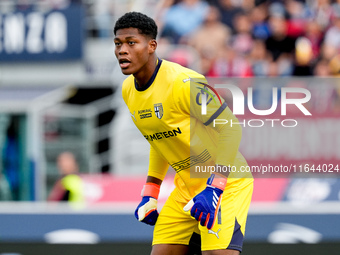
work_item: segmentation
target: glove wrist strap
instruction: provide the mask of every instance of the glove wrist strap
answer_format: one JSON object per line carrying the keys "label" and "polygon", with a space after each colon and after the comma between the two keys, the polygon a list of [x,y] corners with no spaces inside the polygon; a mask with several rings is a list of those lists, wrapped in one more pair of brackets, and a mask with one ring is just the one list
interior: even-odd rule
{"label": "glove wrist strap", "polygon": [[209,185],[215,187],[222,190],[223,192],[227,183],[227,178],[222,177],[218,175],[217,177],[215,174],[210,174],[212,175],[208,178],[207,185]]}
{"label": "glove wrist strap", "polygon": [[154,183],[146,183],[143,188],[141,194],[142,197],[146,196],[150,196],[156,199],[158,199],[159,194],[160,190],[160,185],[158,185]]}

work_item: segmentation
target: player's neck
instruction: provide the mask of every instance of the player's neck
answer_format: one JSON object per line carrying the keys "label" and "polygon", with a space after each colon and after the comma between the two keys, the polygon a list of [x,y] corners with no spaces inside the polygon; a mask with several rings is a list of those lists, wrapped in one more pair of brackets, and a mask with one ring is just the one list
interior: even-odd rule
{"label": "player's neck", "polygon": [[158,61],[158,59],[156,55],[154,54],[141,70],[133,75],[135,78],[137,82],[137,84],[139,88],[143,88],[148,82],[151,78],[156,68]]}

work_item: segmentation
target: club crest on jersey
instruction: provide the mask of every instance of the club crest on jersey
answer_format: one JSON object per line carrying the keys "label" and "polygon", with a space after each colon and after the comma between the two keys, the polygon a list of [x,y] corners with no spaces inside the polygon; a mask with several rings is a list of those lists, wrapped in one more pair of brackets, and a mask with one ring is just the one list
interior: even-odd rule
{"label": "club crest on jersey", "polygon": [[157,103],[159,104],[154,104],[154,108],[155,114],[160,120],[163,116],[163,111],[164,113],[162,103]]}

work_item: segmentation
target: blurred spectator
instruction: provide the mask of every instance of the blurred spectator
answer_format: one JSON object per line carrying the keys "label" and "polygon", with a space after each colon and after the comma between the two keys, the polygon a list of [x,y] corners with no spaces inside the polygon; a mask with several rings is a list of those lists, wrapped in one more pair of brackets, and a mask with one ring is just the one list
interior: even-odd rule
{"label": "blurred spectator", "polygon": [[305,25],[307,22],[306,18],[305,9],[303,3],[295,0],[288,0],[286,1],[285,2],[285,8],[287,13],[288,21],[287,19],[288,25],[287,34],[292,37],[297,37],[303,35],[303,34],[305,30]]}
{"label": "blurred spectator", "polygon": [[270,77],[276,77],[280,76],[280,73],[279,62],[272,61],[269,65],[268,71],[267,72],[267,76]]}
{"label": "blurred spectator", "polygon": [[[177,1],[173,0],[159,0],[155,8],[155,12],[154,15],[155,15],[154,19],[158,27],[158,32],[161,36],[163,33],[164,25],[165,19],[164,21],[164,17],[166,13]],[[158,39],[160,40],[167,39],[169,42],[169,38],[162,37]]]}
{"label": "blurred spectator", "polygon": [[252,69],[254,76],[267,76],[269,72],[270,64],[272,62],[272,58],[270,54],[266,49],[265,43],[261,40],[255,40],[250,54]]}
{"label": "blurred spectator", "polygon": [[289,58],[292,57],[292,53],[294,52],[295,46],[295,39],[287,35],[287,24],[286,19],[282,16],[271,16],[269,20],[271,35],[266,41],[266,47],[272,55],[274,61],[276,60],[283,55],[284,56]]}
{"label": "blurred spectator", "polygon": [[331,74],[329,66],[329,62],[323,59],[321,59],[321,60],[317,62],[313,71],[314,76],[325,77],[329,77]]}
{"label": "blurred spectator", "polygon": [[[331,59],[329,63],[330,70],[331,76],[339,78],[340,76],[340,54],[337,54]],[[340,88],[339,83],[336,88],[336,90],[334,94],[334,98],[332,108],[332,110],[338,113],[340,113]]]}
{"label": "blurred spectator", "polygon": [[235,34],[232,38],[232,43],[231,41],[232,48],[242,55],[248,54],[250,52],[253,45],[253,41],[251,33],[252,29],[252,25],[248,15],[244,13],[238,13],[234,18],[233,22],[234,24]]}
{"label": "blurred spectator", "polygon": [[[220,50],[225,46],[229,39],[230,35],[230,29],[220,21],[220,13],[216,7],[210,6],[203,23],[194,34],[190,37],[188,41],[189,45],[193,46],[199,53],[207,52],[213,56],[217,55]],[[213,45],[211,42],[212,37],[214,41]]]}
{"label": "blurred spectator", "polygon": [[[336,55],[329,61],[329,68],[331,75],[335,76],[336,77],[340,77],[340,54]],[[340,93],[340,86],[339,88],[339,95]]]}
{"label": "blurred spectator", "polygon": [[331,22],[330,27],[326,32],[324,38],[323,43],[321,47],[320,57],[326,59],[327,61],[331,61],[340,51],[340,10],[335,6],[339,6],[338,5],[334,5],[335,9],[334,10],[332,24]]}
{"label": "blurred spectator", "polygon": [[268,38],[270,34],[270,31],[269,26],[267,22],[267,15],[268,17],[267,9],[265,4],[261,4],[253,9],[250,16],[252,24],[252,34],[254,38],[256,38],[264,40]]}
{"label": "blurred spectator", "polygon": [[306,38],[305,37],[301,37],[296,41],[295,56],[295,64],[293,74],[295,76],[309,76],[313,74],[312,65],[313,54],[311,42]]}
{"label": "blurred spectator", "polygon": [[172,50],[168,57],[167,58],[168,60],[179,64],[185,67],[189,67],[192,60],[192,57],[190,53],[187,49],[178,47],[178,48]]}
{"label": "blurred spectator", "polygon": [[[177,44],[187,44],[196,49],[200,57],[200,61],[196,61],[202,72],[214,76],[220,73],[226,75],[251,75],[260,76],[274,74],[281,76],[286,75],[294,75],[326,73],[324,62],[331,61],[340,51],[340,0],[189,0],[163,0],[152,6],[146,2],[146,8],[153,8],[150,12],[154,13],[159,27],[160,39],[168,41],[169,48],[173,54],[172,60],[188,66],[192,54],[179,49],[175,50]],[[94,31],[88,35],[108,39],[111,35],[111,21],[117,9],[112,9],[118,2],[109,0],[84,1],[88,17],[86,24]],[[49,8],[58,9],[66,8],[71,4],[81,4],[82,0],[11,0],[12,7],[22,11],[30,11],[37,8],[47,12]],[[303,50],[295,49],[295,40],[301,37],[305,38],[309,41],[307,49],[312,48],[312,57],[304,66],[300,63]],[[233,72],[231,66],[242,66],[242,70]],[[229,43],[230,48],[222,49],[225,43]],[[131,10],[137,6],[133,4],[127,5]],[[210,39],[214,38],[213,44]],[[231,53],[231,49],[235,51]]]}
{"label": "blurred spectator", "polygon": [[219,56],[213,64],[212,67],[206,75],[213,77],[248,77],[252,76],[252,72],[250,62],[245,58],[240,56],[234,51],[232,47],[226,46],[223,50],[219,55]]}
{"label": "blurred spectator", "polygon": [[63,152],[58,156],[57,161],[57,165],[61,176],[54,186],[48,198],[48,201],[68,201],[77,205],[81,205],[82,202],[84,202],[84,196],[83,183],[81,177],[78,175],[79,171],[77,162],[75,156],[70,152]]}
{"label": "blurred spectator", "polygon": [[340,0],[335,0],[333,4],[332,5],[332,12],[333,16],[336,15],[334,16],[339,16],[340,12]]}
{"label": "blurred spectator", "polygon": [[14,118],[11,118],[10,123],[7,129],[5,142],[3,147],[3,173],[5,177],[8,182],[11,192],[13,200],[19,200],[20,178],[20,160],[21,162],[20,153],[20,143],[18,133],[19,126],[18,119]]}
{"label": "blurred spectator", "polygon": [[320,49],[321,43],[323,39],[323,35],[324,35],[318,23],[314,21],[309,21],[306,25],[305,29],[305,33],[304,36],[310,41],[312,49],[313,57],[314,60],[318,58],[320,53]]}
{"label": "blurred spectator", "polygon": [[293,63],[293,59],[292,61],[290,57],[287,57],[283,55],[277,60],[276,61],[276,62],[278,66],[278,75],[281,76],[288,76],[292,75],[293,69],[294,68]]}
{"label": "blurred spectator", "polygon": [[[197,50],[202,60],[201,72],[206,73],[210,69],[213,62],[221,52],[222,52],[230,37],[230,29],[220,21],[220,13],[216,7],[210,6],[205,18],[204,22],[200,28],[188,39],[188,44]],[[211,43],[211,38],[213,38],[214,43]]]}
{"label": "blurred spectator", "polygon": [[328,45],[324,43],[322,43],[320,53],[320,58],[326,59],[326,60],[330,61],[333,57],[337,55],[338,53],[337,47],[330,44]]}
{"label": "blurred spectator", "polygon": [[165,13],[163,21],[164,27],[161,36],[164,37],[169,37],[174,43],[178,43],[183,36],[188,36],[196,30],[203,22],[205,17],[208,10],[208,4],[200,0],[183,0],[183,1],[170,7]]}
{"label": "blurred spectator", "polygon": [[325,35],[324,41],[325,47],[331,47],[335,48],[337,52],[340,52],[340,13],[336,15],[334,21],[333,21],[331,26],[327,31]]}
{"label": "blurred spectator", "polygon": [[333,11],[332,7],[331,2],[330,0],[316,0],[314,1],[309,1],[310,5],[308,6],[311,8],[312,18],[320,25],[322,29],[327,29],[330,23],[332,17]]}
{"label": "blurred spectator", "polygon": [[272,1],[274,2],[270,3],[268,8],[269,16],[284,17],[286,17],[286,12],[284,4],[279,1]]}
{"label": "blurred spectator", "polygon": [[236,1],[228,0],[219,0],[217,4],[218,4],[218,8],[220,9],[221,15],[221,21],[228,26],[233,30],[234,30],[234,26],[233,22],[235,15],[243,11],[242,8],[239,7],[234,5],[234,2]]}
{"label": "blurred spectator", "polygon": [[241,1],[236,1],[239,2],[241,4],[241,8],[246,12],[250,12],[253,8],[254,9],[256,3],[255,2],[257,1],[253,0],[243,0]]}

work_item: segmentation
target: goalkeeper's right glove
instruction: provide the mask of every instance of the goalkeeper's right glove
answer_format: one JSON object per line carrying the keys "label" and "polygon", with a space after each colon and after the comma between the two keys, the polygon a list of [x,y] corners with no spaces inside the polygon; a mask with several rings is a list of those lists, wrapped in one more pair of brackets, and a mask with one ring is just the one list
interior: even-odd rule
{"label": "goalkeeper's right glove", "polygon": [[142,196],[142,200],[135,211],[135,217],[140,221],[145,223],[149,225],[155,225],[156,222],[159,214],[157,211],[157,201],[160,189],[160,185],[158,185],[154,183],[146,183],[143,188],[141,195]]}
{"label": "goalkeeper's right glove", "polygon": [[216,220],[222,196],[224,190],[227,182],[227,178],[221,177],[217,177],[217,175],[215,179],[215,174],[212,174],[209,178],[207,182],[207,187],[201,192],[192,199],[187,204],[183,209],[186,211],[190,211],[192,217],[199,221],[202,226],[206,226],[209,230],[213,228]]}

